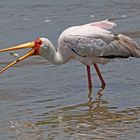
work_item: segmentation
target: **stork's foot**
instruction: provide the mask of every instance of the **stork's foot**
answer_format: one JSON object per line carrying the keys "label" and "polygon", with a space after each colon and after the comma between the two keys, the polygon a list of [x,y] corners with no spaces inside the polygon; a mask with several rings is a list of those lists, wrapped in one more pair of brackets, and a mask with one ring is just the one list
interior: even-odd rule
{"label": "stork's foot", "polygon": [[106,85],[106,83],[104,81],[101,86],[101,89],[104,89]]}

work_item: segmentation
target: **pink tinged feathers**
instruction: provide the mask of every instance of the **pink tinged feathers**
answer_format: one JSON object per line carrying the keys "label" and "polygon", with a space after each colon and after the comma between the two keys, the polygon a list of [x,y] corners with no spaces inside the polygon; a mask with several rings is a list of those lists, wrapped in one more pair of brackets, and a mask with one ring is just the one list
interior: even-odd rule
{"label": "pink tinged feathers", "polygon": [[99,28],[106,29],[111,29],[116,26],[117,26],[117,24],[113,22],[108,21],[108,18],[107,20],[96,22],[89,24],[92,26],[101,27]]}

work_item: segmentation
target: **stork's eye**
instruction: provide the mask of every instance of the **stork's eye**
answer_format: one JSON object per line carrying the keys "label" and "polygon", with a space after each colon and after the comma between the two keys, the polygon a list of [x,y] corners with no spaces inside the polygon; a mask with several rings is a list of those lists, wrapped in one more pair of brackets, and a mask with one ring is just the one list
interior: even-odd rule
{"label": "stork's eye", "polygon": [[39,38],[34,41],[36,46],[40,46],[42,44],[42,40]]}
{"label": "stork's eye", "polygon": [[38,44],[41,45],[42,43],[42,41],[40,40],[38,40]]}

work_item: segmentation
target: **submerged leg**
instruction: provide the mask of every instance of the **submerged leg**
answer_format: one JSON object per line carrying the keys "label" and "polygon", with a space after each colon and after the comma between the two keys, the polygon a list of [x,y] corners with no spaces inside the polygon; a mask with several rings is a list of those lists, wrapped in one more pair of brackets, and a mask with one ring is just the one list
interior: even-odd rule
{"label": "submerged leg", "polygon": [[88,80],[88,84],[89,92],[93,91],[92,90],[92,83],[91,74],[90,67],[91,66],[87,65],[87,72]]}
{"label": "submerged leg", "polygon": [[106,85],[104,80],[99,69],[97,64],[94,64],[94,67],[96,71],[101,82],[102,83],[102,87],[106,87],[104,86]]}

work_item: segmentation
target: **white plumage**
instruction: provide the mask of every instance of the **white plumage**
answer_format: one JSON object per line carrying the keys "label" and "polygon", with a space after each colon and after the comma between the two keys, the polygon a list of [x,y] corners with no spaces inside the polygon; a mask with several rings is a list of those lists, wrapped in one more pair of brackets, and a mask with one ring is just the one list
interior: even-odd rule
{"label": "white plumage", "polygon": [[[86,65],[89,65],[98,63],[103,64],[109,62],[110,59],[118,57],[125,58],[130,56],[135,57],[140,57],[140,50],[137,45],[133,40],[128,37],[121,34],[115,35],[106,29],[112,29],[116,24],[107,20],[104,21],[102,21],[83,25],[71,27],[62,32],[58,40],[58,50],[56,53],[55,50],[52,44],[49,40],[42,38],[43,42],[47,42],[48,47],[52,49],[48,49],[53,51],[51,51],[51,52],[44,49],[44,43],[43,44],[40,51],[41,55],[42,56],[46,58],[52,63],[56,64],[60,64],[65,63],[71,59],[75,59],[80,61]],[[54,56],[50,55],[53,54]]]}

